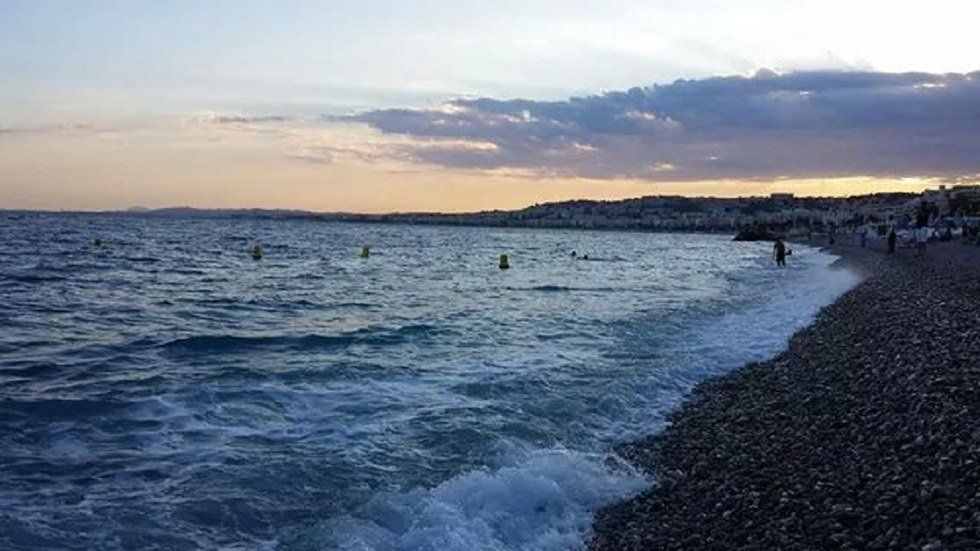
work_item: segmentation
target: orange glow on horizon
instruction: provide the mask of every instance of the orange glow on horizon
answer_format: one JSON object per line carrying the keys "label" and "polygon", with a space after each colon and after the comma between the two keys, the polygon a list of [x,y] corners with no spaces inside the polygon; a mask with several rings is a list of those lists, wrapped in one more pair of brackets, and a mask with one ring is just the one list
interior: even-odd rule
{"label": "orange glow on horizon", "polygon": [[651,195],[718,196],[727,197],[789,192],[801,196],[851,195],[885,191],[917,192],[938,185],[938,180],[917,178],[889,179],[870,177],[784,179],[773,181],[738,181],[654,182],[625,179],[609,180],[536,176],[525,171],[451,169],[388,158],[378,152],[382,147],[401,144],[405,138],[382,135],[353,126],[276,126],[220,125],[194,118],[99,131],[87,128],[0,134],[0,209],[93,210],[125,209],[129,207],[272,208],[297,209],[321,212],[460,212],[521,208],[538,203],[578,199],[612,200]]}

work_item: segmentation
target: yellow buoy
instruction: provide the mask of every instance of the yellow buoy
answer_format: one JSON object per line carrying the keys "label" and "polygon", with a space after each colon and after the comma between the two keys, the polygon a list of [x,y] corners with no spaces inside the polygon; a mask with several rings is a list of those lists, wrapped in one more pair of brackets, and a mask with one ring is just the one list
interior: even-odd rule
{"label": "yellow buoy", "polygon": [[262,259],[263,255],[263,248],[257,244],[253,246],[251,251],[251,255],[254,260],[258,260]]}
{"label": "yellow buoy", "polygon": [[369,246],[365,245],[364,244],[361,249],[359,254],[360,258],[369,258],[370,254],[370,250]]}
{"label": "yellow buoy", "polygon": [[500,255],[499,264],[499,268],[502,269],[509,269],[509,262],[508,255],[506,254],[502,254]]}

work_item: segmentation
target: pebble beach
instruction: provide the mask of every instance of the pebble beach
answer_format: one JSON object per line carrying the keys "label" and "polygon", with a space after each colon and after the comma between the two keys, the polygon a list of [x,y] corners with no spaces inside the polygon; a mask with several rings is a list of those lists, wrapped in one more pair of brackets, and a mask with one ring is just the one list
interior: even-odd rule
{"label": "pebble beach", "polygon": [[653,488],[630,500],[604,509],[597,515],[590,549],[980,549],[980,248],[952,243],[931,246],[925,258],[917,258],[910,249],[887,256],[880,251],[849,246],[836,248],[842,269],[858,270],[866,279],[820,313],[813,324],[794,335],[785,351],[769,361],[752,364],[700,384],[659,435],[623,446],[618,453],[654,478]]}

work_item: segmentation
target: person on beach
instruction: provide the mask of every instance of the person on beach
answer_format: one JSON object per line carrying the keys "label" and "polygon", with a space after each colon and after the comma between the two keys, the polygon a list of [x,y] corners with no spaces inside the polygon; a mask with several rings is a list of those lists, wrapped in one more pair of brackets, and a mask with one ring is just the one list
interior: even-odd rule
{"label": "person on beach", "polygon": [[887,254],[894,254],[896,246],[897,239],[897,235],[895,229],[891,228],[887,238]]}
{"label": "person on beach", "polygon": [[920,202],[917,210],[916,219],[916,227],[921,228],[925,227],[929,222],[930,215],[928,206],[925,202]]}
{"label": "person on beach", "polygon": [[917,257],[924,257],[926,253],[926,248],[929,236],[929,227],[920,227],[916,232],[915,237],[917,249]]}
{"label": "person on beach", "polygon": [[774,244],[773,252],[773,256],[776,262],[777,266],[781,267],[786,265],[785,256],[786,258],[786,248],[784,242],[779,238],[777,238]]}

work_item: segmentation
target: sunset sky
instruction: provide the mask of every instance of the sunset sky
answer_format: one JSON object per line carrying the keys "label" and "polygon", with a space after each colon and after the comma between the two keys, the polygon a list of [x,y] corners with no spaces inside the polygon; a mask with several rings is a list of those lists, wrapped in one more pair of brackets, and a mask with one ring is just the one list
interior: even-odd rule
{"label": "sunset sky", "polygon": [[453,211],[519,207],[542,201],[578,198],[621,198],[648,194],[741,195],[786,191],[809,195],[919,189],[945,182],[980,181],[980,44],[975,29],[980,9],[970,0],[658,1],[246,1],[82,1],[0,0],[0,208],[93,209],[172,206],[297,208],[321,211]]}

